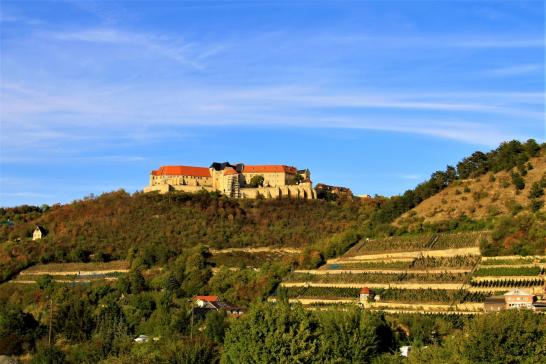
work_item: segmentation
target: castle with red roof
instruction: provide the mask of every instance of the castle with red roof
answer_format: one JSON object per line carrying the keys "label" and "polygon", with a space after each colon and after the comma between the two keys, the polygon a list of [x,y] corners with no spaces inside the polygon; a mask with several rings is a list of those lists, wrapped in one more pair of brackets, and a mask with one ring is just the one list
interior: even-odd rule
{"label": "castle with red roof", "polygon": [[151,172],[149,186],[144,188],[144,192],[154,192],[165,193],[172,191],[197,192],[203,190],[211,192],[216,191],[233,198],[280,198],[285,197],[309,199],[316,199],[317,195],[312,186],[309,169],[299,170],[294,167],[285,165],[253,165],[237,164],[233,165],[227,162],[220,163],[214,162],[208,167],[180,166],[163,166]]}

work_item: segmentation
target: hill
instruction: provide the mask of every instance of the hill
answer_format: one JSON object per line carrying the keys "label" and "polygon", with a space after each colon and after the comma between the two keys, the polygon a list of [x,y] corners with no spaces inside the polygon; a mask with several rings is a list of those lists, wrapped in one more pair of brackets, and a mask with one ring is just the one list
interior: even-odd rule
{"label": "hill", "polygon": [[[535,200],[544,201],[544,196],[534,196],[531,192],[533,185],[539,184],[543,189],[546,185],[546,154],[543,149],[539,155],[530,159],[524,165],[523,172],[516,167],[509,170],[504,170],[497,172],[488,172],[474,178],[456,180],[444,189],[423,201],[418,205],[397,219],[398,224],[410,223],[418,221],[422,223],[433,223],[458,218],[463,215],[474,220],[478,220],[500,215],[515,215],[526,207],[530,207]],[[539,209],[546,212],[546,208],[543,203]]]}
{"label": "hill", "polygon": [[[126,258],[130,250],[139,250],[149,260],[148,264],[164,263],[182,251],[200,244],[214,248],[263,247],[294,247],[303,249],[324,239],[360,224],[369,216],[369,210],[374,208],[366,201],[280,200],[236,200],[215,194],[204,193],[198,194],[174,193],[166,195],[136,193],[131,195],[123,191],[117,191],[63,205],[57,205],[50,208],[24,207],[12,209],[2,209],[1,220],[10,222],[0,227],[0,241],[7,242],[0,245],[0,264],[4,278],[7,272],[14,273],[25,266],[39,262],[77,262],[92,259],[105,260]],[[48,229],[48,235],[40,241],[30,241],[32,231],[37,224]]]}

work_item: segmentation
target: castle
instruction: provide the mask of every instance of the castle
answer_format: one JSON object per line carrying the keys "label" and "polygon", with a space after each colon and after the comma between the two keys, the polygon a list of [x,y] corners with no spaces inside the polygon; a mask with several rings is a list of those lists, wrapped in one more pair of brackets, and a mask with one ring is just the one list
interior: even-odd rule
{"label": "castle", "polygon": [[317,199],[317,193],[312,187],[312,183],[310,179],[310,173],[309,169],[298,170],[294,167],[283,165],[251,165],[239,164],[233,165],[227,162],[220,163],[214,162],[208,167],[178,166],[163,166],[151,172],[149,186],[144,188],[144,192],[154,192],[164,193],[172,191],[197,192],[203,190],[211,192],[216,191],[233,198],[281,198],[285,197],[309,199]]}

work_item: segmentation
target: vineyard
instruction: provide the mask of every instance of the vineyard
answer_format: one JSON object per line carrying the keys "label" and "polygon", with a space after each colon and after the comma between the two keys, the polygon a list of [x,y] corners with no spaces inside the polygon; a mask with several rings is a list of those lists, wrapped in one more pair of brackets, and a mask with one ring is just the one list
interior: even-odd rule
{"label": "vineyard", "polygon": [[417,269],[421,270],[437,268],[472,268],[480,259],[480,257],[475,255],[455,255],[457,256],[445,257],[439,257],[423,256],[413,259],[394,261],[386,261],[382,260],[376,261],[355,261],[341,262],[333,264],[329,264],[325,267],[327,270],[368,269]]}
{"label": "vineyard", "polygon": [[412,261],[411,260],[407,261],[375,261],[355,262],[339,263],[333,264],[329,264],[325,267],[329,270],[346,269],[407,269],[411,265]]}
{"label": "vineyard", "polygon": [[410,236],[402,237],[393,237],[363,241],[359,243],[348,252],[346,256],[385,252],[395,252],[426,249],[426,247],[435,236],[431,234],[429,235]]}
{"label": "vineyard", "polygon": [[489,239],[489,233],[485,232],[465,232],[463,233],[441,234],[437,235],[438,238],[432,247],[432,249],[444,249],[461,248],[479,246],[482,239]]}
{"label": "vineyard", "polygon": [[308,307],[319,309],[340,309],[341,305],[333,303],[337,299],[355,303],[359,301],[359,289],[368,286],[375,294],[375,299],[364,304],[367,309],[403,312],[408,311],[428,313],[453,312],[464,314],[481,312],[486,298],[519,287],[536,292],[545,282],[545,268],[546,257],[503,257],[482,259],[479,250],[480,241],[490,238],[486,232],[465,232],[450,234],[432,234],[415,236],[393,237],[361,241],[341,257],[329,260],[326,265],[317,270],[295,270],[285,278],[278,293],[282,292],[292,301],[299,301]]}
{"label": "vineyard", "polygon": [[[327,287],[281,287],[280,289],[284,290],[288,298],[302,297],[339,298],[358,298],[359,293],[360,289],[358,288]],[[282,294],[278,290],[277,295]]]}
{"label": "vineyard", "polygon": [[481,268],[477,270],[473,275],[477,277],[490,276],[536,276],[544,273],[544,268],[538,267],[505,267],[485,268]]}
{"label": "vineyard", "polygon": [[470,283],[471,287],[486,288],[496,288],[501,287],[512,288],[519,287],[517,288],[531,287],[542,286],[545,282],[543,278],[536,278],[534,279],[529,279],[525,280],[513,279],[493,280],[489,280],[471,281]]}
{"label": "vineyard", "polygon": [[410,268],[417,269],[444,268],[470,268],[477,264],[481,257],[474,255],[455,255],[457,256],[445,257],[428,257],[428,256],[416,258],[410,266]]}
{"label": "vineyard", "polygon": [[482,260],[479,264],[483,266],[498,265],[514,265],[535,264],[546,263],[546,258],[542,257],[521,257],[523,258],[509,259],[492,259]]}
{"label": "vineyard", "polygon": [[470,292],[463,290],[422,289],[406,289],[391,288],[387,289],[375,289],[375,293],[380,296],[380,302],[408,302],[431,303],[445,303],[454,302],[458,303],[469,302],[484,302],[488,294],[481,292]]}
{"label": "vineyard", "polygon": [[304,273],[292,273],[287,277],[286,282],[309,282],[332,283],[381,283],[404,282],[431,283],[463,282],[467,277],[466,273],[446,273],[413,274],[411,273],[353,273],[325,274],[321,275]]}
{"label": "vineyard", "polygon": [[484,232],[461,232],[463,233],[428,234],[413,236],[400,236],[369,240],[363,240],[353,247],[345,256],[355,256],[359,255],[389,252],[403,252],[423,250],[438,250],[475,247],[480,246],[480,241],[489,237],[488,233]]}

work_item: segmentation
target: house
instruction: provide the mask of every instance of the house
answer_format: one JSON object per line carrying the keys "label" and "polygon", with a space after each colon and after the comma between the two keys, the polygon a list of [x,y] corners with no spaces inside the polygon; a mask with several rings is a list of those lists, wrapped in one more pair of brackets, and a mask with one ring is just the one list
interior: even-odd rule
{"label": "house", "polygon": [[536,296],[525,290],[521,290],[517,288],[504,294],[506,308],[510,309],[515,308],[533,308],[533,304],[536,300]]}
{"label": "house", "polygon": [[39,225],[37,225],[34,230],[33,233],[32,239],[33,241],[38,240],[46,236],[47,234],[47,230],[43,227]]}
{"label": "house", "polygon": [[217,296],[211,296],[204,295],[193,297],[193,301],[196,307],[193,308],[193,313],[198,316],[204,316],[208,312],[212,310],[220,311],[221,310],[225,311],[228,316],[239,316],[244,313],[244,308],[239,307],[231,304],[231,303],[223,301]]}
{"label": "house", "polygon": [[215,308],[214,303],[219,301],[219,297],[217,296],[194,296],[193,300],[197,307],[202,308]]}
{"label": "house", "polygon": [[322,183],[320,183],[315,186],[317,193],[317,198],[321,199],[334,200],[340,197],[349,198],[349,199],[353,197],[352,191],[347,187],[327,185]]}
{"label": "house", "polygon": [[506,308],[506,304],[505,299],[503,296],[491,296],[493,297],[488,297],[485,299],[484,306],[484,310],[487,312],[497,312],[505,309]]}
{"label": "house", "polygon": [[360,297],[359,295],[360,301],[360,303],[363,304],[367,302],[373,298],[374,294],[374,293],[371,289],[367,287],[363,287],[360,291]]}

